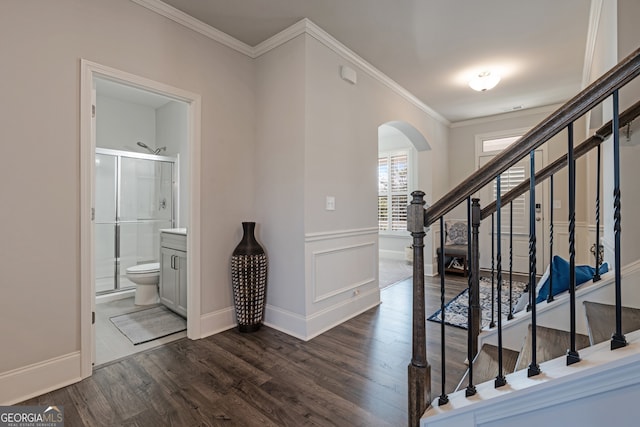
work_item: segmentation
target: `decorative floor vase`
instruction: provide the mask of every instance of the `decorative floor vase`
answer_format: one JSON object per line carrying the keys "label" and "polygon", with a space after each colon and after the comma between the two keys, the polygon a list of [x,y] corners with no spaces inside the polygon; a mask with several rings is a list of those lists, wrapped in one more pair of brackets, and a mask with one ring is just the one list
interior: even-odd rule
{"label": "decorative floor vase", "polygon": [[231,270],[235,309],[239,332],[253,332],[258,330],[262,324],[264,313],[266,297],[267,271],[267,259],[264,250],[256,240],[254,234],[255,222],[243,222],[243,238],[233,252],[231,260]]}

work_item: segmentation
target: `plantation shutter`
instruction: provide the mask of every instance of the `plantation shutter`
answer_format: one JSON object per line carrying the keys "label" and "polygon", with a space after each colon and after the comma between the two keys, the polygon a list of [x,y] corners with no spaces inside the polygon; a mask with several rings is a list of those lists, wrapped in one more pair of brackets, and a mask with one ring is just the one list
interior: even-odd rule
{"label": "plantation shutter", "polygon": [[378,211],[379,231],[402,231],[406,230],[407,224],[407,215],[408,193],[409,188],[408,179],[408,153],[398,153],[379,158],[378,170],[379,184]]}

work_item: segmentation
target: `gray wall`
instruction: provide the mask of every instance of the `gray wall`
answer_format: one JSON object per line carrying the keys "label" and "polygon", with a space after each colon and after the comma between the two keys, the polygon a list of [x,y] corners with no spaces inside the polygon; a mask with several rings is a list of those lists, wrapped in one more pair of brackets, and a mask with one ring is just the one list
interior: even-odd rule
{"label": "gray wall", "polygon": [[0,50],[2,57],[0,116],[8,119],[0,127],[0,136],[7,162],[0,170],[3,204],[0,216],[2,227],[1,259],[0,338],[5,350],[0,357],[0,372],[5,372],[80,350],[80,127],[80,58],[86,59],[202,95],[202,193],[201,198],[202,314],[232,306],[228,264],[230,254],[240,238],[239,218],[250,217],[253,210],[254,180],[250,167],[254,157],[254,69],[251,59],[127,0],[96,1],[62,0],[54,2],[35,2],[5,1],[0,4]]}

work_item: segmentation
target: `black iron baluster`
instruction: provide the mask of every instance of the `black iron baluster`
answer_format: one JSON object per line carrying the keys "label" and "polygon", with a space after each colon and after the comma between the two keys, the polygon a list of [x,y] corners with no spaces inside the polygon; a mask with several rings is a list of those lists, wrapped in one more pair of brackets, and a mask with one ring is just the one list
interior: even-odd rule
{"label": "black iron baluster", "polygon": [[596,180],[596,210],[595,214],[596,220],[596,233],[594,253],[595,257],[595,270],[593,278],[593,282],[601,281],[600,271],[599,273],[601,261],[600,256],[600,198],[601,164],[601,145],[597,145],[597,150]]}
{"label": "black iron baluster", "polygon": [[441,272],[440,283],[441,287],[440,290],[441,294],[440,296],[441,308],[440,306],[441,314],[441,394],[438,402],[440,406],[448,403],[448,397],[445,391],[446,379],[445,334],[445,290],[444,257],[445,236],[444,225],[444,217],[440,217],[440,235],[441,257]]}
{"label": "black iron baluster", "polygon": [[[497,251],[496,255],[497,263],[497,306],[498,328],[498,374],[493,385],[497,388],[506,385],[506,379],[503,372],[503,359],[502,326],[502,303],[501,299],[502,277],[502,265],[501,242],[501,177],[499,174],[496,178],[496,185],[497,189],[496,194],[496,218],[497,222],[496,227],[497,232],[496,237],[496,241]],[[494,303],[492,300],[492,307]]]}
{"label": "black iron baluster", "polygon": [[495,286],[494,278],[495,276],[495,263],[494,265],[495,257],[495,250],[494,245],[495,247],[494,228],[494,215],[492,212],[491,219],[491,302],[492,300],[491,309],[491,319],[489,327],[494,329],[495,325],[494,317],[495,319],[494,305],[493,303],[495,300],[494,290]]}
{"label": "black iron baluster", "polygon": [[532,344],[531,351],[531,361],[527,373],[528,377],[534,376],[541,373],[540,367],[537,363],[537,354],[536,350],[537,346],[536,327],[536,281],[536,240],[535,217],[535,150],[530,151],[530,181],[529,226],[530,230],[529,247],[529,284],[528,284],[530,299]]}
{"label": "black iron baluster", "polygon": [[575,163],[573,141],[573,123],[570,123],[567,128],[568,132],[568,155],[567,159],[568,165],[568,174],[569,188],[568,192],[569,216],[569,285],[570,307],[570,347],[567,352],[567,365],[579,362],[580,358],[576,348],[576,310],[575,291],[576,287],[575,276]]}
{"label": "black iron baluster", "polygon": [[[470,196],[467,200],[467,254],[468,284],[468,307],[471,308],[473,303],[473,284],[475,267],[473,262],[472,251],[472,232],[471,228],[472,224],[471,207],[471,200]],[[473,363],[475,356],[474,336],[473,330],[472,312],[470,308],[468,311],[468,340],[467,344],[468,376],[468,385],[464,394],[468,397],[476,394],[476,389],[473,383]]]}
{"label": "black iron baluster", "polygon": [[510,202],[510,221],[509,244],[509,313],[506,320],[512,320],[514,316],[513,315],[513,252],[513,202]]}
{"label": "black iron baluster", "polygon": [[612,350],[626,346],[627,344],[625,337],[622,333],[622,313],[621,290],[621,212],[620,169],[620,152],[619,129],[619,95],[618,90],[613,92],[613,113],[612,124],[613,128],[614,160],[614,225],[615,247],[615,298],[616,320],[616,329],[614,334],[611,339],[611,348]]}
{"label": "black iron baluster", "polygon": [[549,260],[550,258],[549,267],[549,293],[547,299],[547,303],[554,301],[553,290],[553,237],[554,220],[553,215],[554,182],[554,176],[553,173],[550,177],[550,215],[549,238]]}

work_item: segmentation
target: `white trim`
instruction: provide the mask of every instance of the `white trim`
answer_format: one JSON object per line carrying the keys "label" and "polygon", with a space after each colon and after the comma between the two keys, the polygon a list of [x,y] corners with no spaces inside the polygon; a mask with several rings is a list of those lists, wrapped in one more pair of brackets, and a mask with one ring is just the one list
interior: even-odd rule
{"label": "white trim", "polygon": [[[368,277],[357,282],[348,284],[342,287],[320,295],[317,294],[317,273],[318,269],[317,264],[317,258],[330,254],[335,254],[340,252],[344,252],[355,249],[361,249],[369,247],[377,248],[377,242],[365,242],[360,243],[311,252],[311,261],[312,267],[311,276],[313,295],[313,303],[317,303],[319,302],[368,284],[377,282],[377,279],[374,273],[373,277]],[[377,273],[378,267],[376,264],[375,270]]]}
{"label": "white trim", "polygon": [[306,325],[307,329],[306,340],[309,340],[358,315],[380,304],[380,290],[378,286],[360,293],[322,310],[316,312],[306,317]]}
{"label": "white trim", "polygon": [[586,88],[589,84],[591,79],[591,71],[593,63],[597,40],[599,23],[602,11],[603,0],[591,0],[591,4],[588,27],[582,76],[582,88]]}
{"label": "white trim", "polygon": [[[307,340],[306,333],[306,320],[305,316],[287,310],[273,305],[267,304],[265,308],[265,314],[263,324],[267,326],[292,336],[301,340]],[[280,325],[287,325],[287,327],[283,327]]]}
{"label": "white trim", "polygon": [[511,112],[507,112],[490,116],[483,117],[460,121],[450,124],[449,127],[453,129],[454,128],[464,127],[472,125],[483,124],[503,120],[527,116],[537,114],[552,113],[562,106],[564,104],[554,104],[545,106],[526,109]]}
{"label": "white trim", "polygon": [[324,240],[329,240],[341,238],[345,238],[358,236],[362,236],[374,234],[378,234],[378,227],[371,227],[367,228],[353,229],[323,232],[305,233],[305,243]]}
{"label": "white trim", "polygon": [[[265,311],[265,316],[264,325],[280,331],[287,334],[304,341],[307,341],[340,324],[380,304],[380,289],[376,287],[351,298],[343,301],[307,316],[305,316],[277,307],[267,304]],[[280,326],[287,325],[287,327]]]}
{"label": "white trim", "polygon": [[12,405],[17,403],[75,383],[82,379],[81,370],[81,359],[80,352],[76,351],[71,353],[33,364],[9,371],[0,374],[0,405]]}
{"label": "white trim", "polygon": [[91,120],[91,95],[94,78],[100,77],[183,101],[188,104],[189,124],[188,129],[189,163],[189,175],[188,190],[190,194],[188,246],[188,282],[187,295],[188,301],[187,334],[190,339],[201,338],[201,290],[200,273],[201,269],[200,238],[200,191],[201,96],[194,93],[83,59],[81,59],[81,87],[80,136],[81,174],[80,193],[81,216],[80,220],[81,264],[81,279],[80,354],[82,379],[90,376],[92,372],[91,354],[93,346],[91,320],[91,309],[95,299],[93,288],[93,222],[91,218],[91,210],[94,204],[93,197],[93,187],[95,144],[92,139]]}
{"label": "white trim", "polygon": [[305,18],[306,29],[306,33],[313,37],[338,54],[358,66],[373,78],[387,87],[434,119],[445,125],[449,126],[451,122],[423,102],[410,92],[358,55],[311,21]]}
{"label": "white trim", "polygon": [[446,118],[423,102],[414,95],[315,24],[306,17],[286,29],[253,47],[246,44],[162,2],[158,0],[130,0],[181,25],[254,59],[285,43],[302,34],[308,34],[345,59],[360,67],[367,74],[387,87],[434,119],[448,126],[452,123]]}
{"label": "white trim", "polygon": [[202,315],[200,323],[201,327],[201,338],[213,335],[235,327],[237,324],[235,314],[235,310],[232,306]]}
{"label": "white trim", "polygon": [[254,58],[254,48],[219,30],[159,0],[130,0],[139,5],[171,20],[183,26],[201,34],[230,48],[250,57]]}

